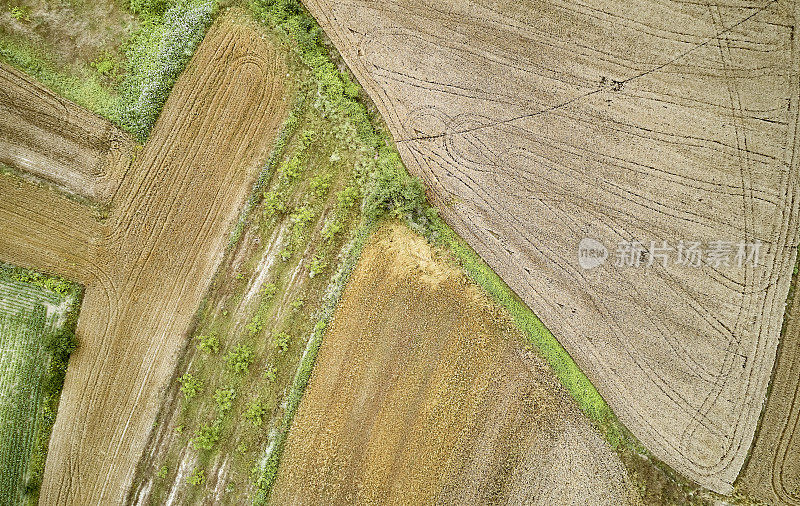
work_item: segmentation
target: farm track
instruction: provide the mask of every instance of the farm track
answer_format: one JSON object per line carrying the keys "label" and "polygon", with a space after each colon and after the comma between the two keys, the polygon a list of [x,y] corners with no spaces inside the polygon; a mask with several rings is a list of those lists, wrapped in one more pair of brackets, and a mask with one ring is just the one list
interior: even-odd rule
{"label": "farm track", "polygon": [[365,248],[325,336],[312,377],[293,424],[270,501],[274,504],[478,504],[493,503],[627,505],[638,503],[619,458],[591,426],[545,363],[533,353],[519,349],[524,340],[506,315],[455,267],[448,256],[433,251],[426,240],[402,225],[392,224],[378,230]]}
{"label": "farm track", "polygon": [[766,404],[764,415],[747,465],[737,483],[749,494],[769,504],[800,505],[800,275],[795,280],[793,299],[787,309],[787,318],[772,381],[771,392]]}
{"label": "farm track", "polygon": [[0,163],[51,182],[67,192],[107,204],[125,172],[129,167],[136,144],[132,137],[101,117],[55,94],[11,66],[0,62],[0,149]]}
{"label": "farm track", "polygon": [[[417,0],[369,1],[304,0],[386,119],[407,167],[426,181],[431,199],[448,222],[530,306],[576,360],[627,427],[660,459],[696,482],[718,492],[729,493],[750,449],[772,370],[798,236],[798,160],[796,155],[799,87],[798,37],[792,37],[800,7],[791,1],[671,3],[654,0],[596,0],[587,4],[550,0],[531,3],[452,0],[433,6]],[[693,268],[672,263],[641,268],[615,267],[615,249],[621,240],[651,242],[762,241],[760,266]],[[611,261],[593,270],[582,270],[577,263],[577,245],[584,236],[598,239],[610,249]]]}
{"label": "farm track", "polygon": [[[113,192],[110,216],[100,224],[91,217],[91,210],[53,192],[9,176],[0,177],[4,198],[0,205],[4,233],[0,241],[0,260],[59,273],[83,282],[87,286],[76,333],[82,345],[71,357],[49,448],[40,504],[122,504],[154,422],[161,394],[172,374],[190,322],[221,259],[231,227],[257,175],[287,110],[283,98],[284,61],[247,21],[232,14],[214,24],[176,84],[147,143]],[[63,174],[77,188],[80,174]],[[101,200],[104,189],[92,195]]]}

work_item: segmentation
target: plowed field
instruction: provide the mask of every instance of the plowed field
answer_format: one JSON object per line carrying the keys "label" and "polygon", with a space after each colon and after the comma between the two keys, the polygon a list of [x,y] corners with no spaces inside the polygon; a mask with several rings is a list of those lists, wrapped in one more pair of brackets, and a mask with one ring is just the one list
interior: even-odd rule
{"label": "plowed field", "polygon": [[589,424],[547,367],[532,353],[520,348],[523,338],[505,315],[443,255],[433,251],[424,239],[400,225],[389,225],[378,231],[364,251],[326,334],[309,385],[295,418],[270,501],[275,504],[495,504],[499,503],[624,505],[638,502],[619,459]]}
{"label": "plowed field", "polygon": [[4,164],[46,180],[69,192],[102,202],[108,202],[129,165],[135,144],[132,138],[104,119],[56,95],[12,67],[0,62],[0,148],[0,163]]}
{"label": "plowed field", "polygon": [[783,333],[770,393],[760,427],[748,463],[743,472],[739,483],[746,492],[770,504],[800,505],[800,292],[800,277],[797,277],[794,285],[792,302],[787,309],[786,322]]}

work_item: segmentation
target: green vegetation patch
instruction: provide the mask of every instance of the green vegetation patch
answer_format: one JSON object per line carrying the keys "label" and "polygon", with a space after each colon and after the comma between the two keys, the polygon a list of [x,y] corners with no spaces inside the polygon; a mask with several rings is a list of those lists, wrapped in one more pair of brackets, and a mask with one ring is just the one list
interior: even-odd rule
{"label": "green vegetation patch", "polygon": [[74,332],[81,295],[80,287],[61,279],[15,268],[0,266],[0,496],[9,504],[33,504],[37,502],[50,434],[54,423],[69,356],[76,346]]}

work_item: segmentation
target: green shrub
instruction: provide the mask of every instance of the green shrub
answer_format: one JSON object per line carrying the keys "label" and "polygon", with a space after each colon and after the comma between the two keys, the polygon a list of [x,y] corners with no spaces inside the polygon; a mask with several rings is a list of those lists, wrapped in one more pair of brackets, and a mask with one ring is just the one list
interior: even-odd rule
{"label": "green shrub", "polygon": [[193,486],[199,486],[204,484],[206,479],[204,473],[199,468],[195,468],[192,472],[187,479],[187,483]]}
{"label": "green shrub", "polygon": [[244,418],[249,421],[255,426],[261,426],[268,411],[268,408],[262,400],[256,400],[249,404],[244,414]]}
{"label": "green shrub", "polygon": [[254,353],[253,348],[247,345],[241,344],[236,346],[233,350],[229,351],[225,358],[228,369],[237,374],[241,374],[246,373],[254,359]]}
{"label": "green shrub", "polygon": [[285,202],[285,198],[279,191],[270,191],[264,193],[263,198],[264,213],[266,217],[270,217],[275,214],[286,212]]}
{"label": "green shrub", "polygon": [[187,372],[180,378],[178,380],[181,385],[180,389],[183,394],[186,401],[189,401],[197,395],[202,389],[202,381],[191,374]]}
{"label": "green shrub", "polygon": [[333,178],[332,174],[321,174],[314,177],[310,181],[310,188],[313,193],[315,197],[320,198],[324,197],[327,193],[330,187]]}
{"label": "green shrub", "polygon": [[277,291],[277,285],[274,283],[266,283],[260,290],[260,292],[264,298],[268,301],[272,299],[275,295]]}
{"label": "green shrub", "polygon": [[273,345],[277,348],[282,352],[287,352],[288,348],[291,337],[288,333],[284,332],[279,332],[281,333],[274,334],[272,339]]}
{"label": "green shrub", "polygon": [[275,382],[277,378],[277,372],[278,370],[276,366],[272,366],[267,369],[264,374],[266,379],[271,382]]}
{"label": "green shrub", "polygon": [[360,197],[360,192],[355,186],[348,186],[337,193],[337,210],[343,214],[348,212]]}
{"label": "green shrub", "polygon": [[11,8],[10,13],[11,17],[15,19],[16,21],[21,22],[30,22],[30,9],[27,7],[22,7],[16,6]]}
{"label": "green shrub", "polygon": [[157,471],[157,476],[159,479],[163,479],[167,476],[169,471],[168,466],[164,465]]}
{"label": "green shrub", "polygon": [[146,17],[157,17],[162,15],[173,2],[169,0],[130,0],[129,8],[134,13]]}
{"label": "green shrub", "polygon": [[89,64],[101,76],[110,78],[114,80],[119,79],[119,71],[118,66],[113,57],[108,51],[105,51]]}
{"label": "green shrub", "polygon": [[327,262],[325,261],[324,254],[317,254],[313,259],[309,267],[309,274],[312,278],[321,273],[327,266]]}
{"label": "green shrub", "polygon": [[222,423],[220,419],[216,419],[209,425],[205,425],[200,427],[192,440],[192,443],[196,449],[211,450],[218,443],[221,436],[222,428]]}
{"label": "green shrub", "polygon": [[230,387],[222,389],[217,389],[214,394],[214,398],[217,404],[218,409],[220,413],[224,413],[230,410],[234,401],[236,396],[234,388]]}
{"label": "green shrub", "polygon": [[218,337],[214,334],[210,334],[208,335],[203,335],[196,337],[199,341],[197,348],[202,351],[213,354],[217,354],[219,351],[219,347],[220,345]]}
{"label": "green shrub", "polygon": [[290,303],[290,307],[295,311],[297,311],[303,308],[305,304],[305,300],[301,295],[294,300]]}

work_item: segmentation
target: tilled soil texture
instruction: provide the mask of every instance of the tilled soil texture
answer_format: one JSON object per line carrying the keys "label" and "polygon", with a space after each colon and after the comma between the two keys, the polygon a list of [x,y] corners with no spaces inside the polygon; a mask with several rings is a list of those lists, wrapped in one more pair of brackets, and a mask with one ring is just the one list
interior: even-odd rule
{"label": "tilled soil texture", "polygon": [[747,493],[769,504],[800,505],[800,430],[800,291],[800,276],[796,276],[791,304],[787,309],[786,322],[778,355],[770,393],[748,463],[737,483]]}
{"label": "tilled soil texture", "polygon": [[0,163],[51,182],[68,192],[102,202],[109,201],[130,163],[136,144],[130,136],[99,116],[57,96],[22,73],[10,66],[0,63],[0,153]]}
{"label": "tilled soil texture", "polygon": [[[287,110],[283,98],[284,63],[266,41],[246,22],[227,17],[213,26],[174,88],[148,142],[122,180],[111,205],[110,216],[99,225],[86,226],[48,207],[47,194],[32,201],[0,205],[0,211],[13,219],[2,227],[16,234],[0,250],[2,260],[64,273],[87,284],[77,332],[81,347],[72,355],[50,444],[41,496],[42,504],[115,504],[123,501],[155,419],[160,396],[175,368],[178,352],[185,342],[186,332],[222,256],[231,227],[260,170]],[[69,244],[74,250],[46,243],[48,230],[54,230],[49,241],[71,240],[99,226],[97,233],[79,240],[88,246]],[[48,254],[39,264],[33,247],[43,247]],[[80,264],[77,257],[88,248],[86,265]],[[74,201],[52,197],[59,206]],[[36,242],[23,236],[26,227]]]}
{"label": "tilled soil texture", "polygon": [[[798,235],[798,165],[795,153],[798,111],[797,4],[786,0],[757,2],[665,3],[652,0],[595,0],[591,2],[450,0],[432,5],[417,0],[373,1],[305,1],[382,112],[411,171],[423,177],[444,217],[532,308],[576,360],[627,427],[658,457],[699,483],[718,492],[729,493],[751,445],[773,365]],[[580,268],[577,245],[586,237],[603,242],[610,258],[595,269]],[[751,254],[756,240],[761,242],[757,265],[735,259],[740,241]],[[704,252],[686,262],[685,247],[697,241]]]}
{"label": "tilled soil texture", "polygon": [[588,423],[541,359],[520,347],[523,339],[508,317],[440,253],[434,252],[425,240],[402,225],[388,225],[379,230],[363,252],[325,336],[312,377],[293,424],[270,501],[274,504],[468,504],[497,503],[556,504],[632,504],[637,502],[619,458]]}

